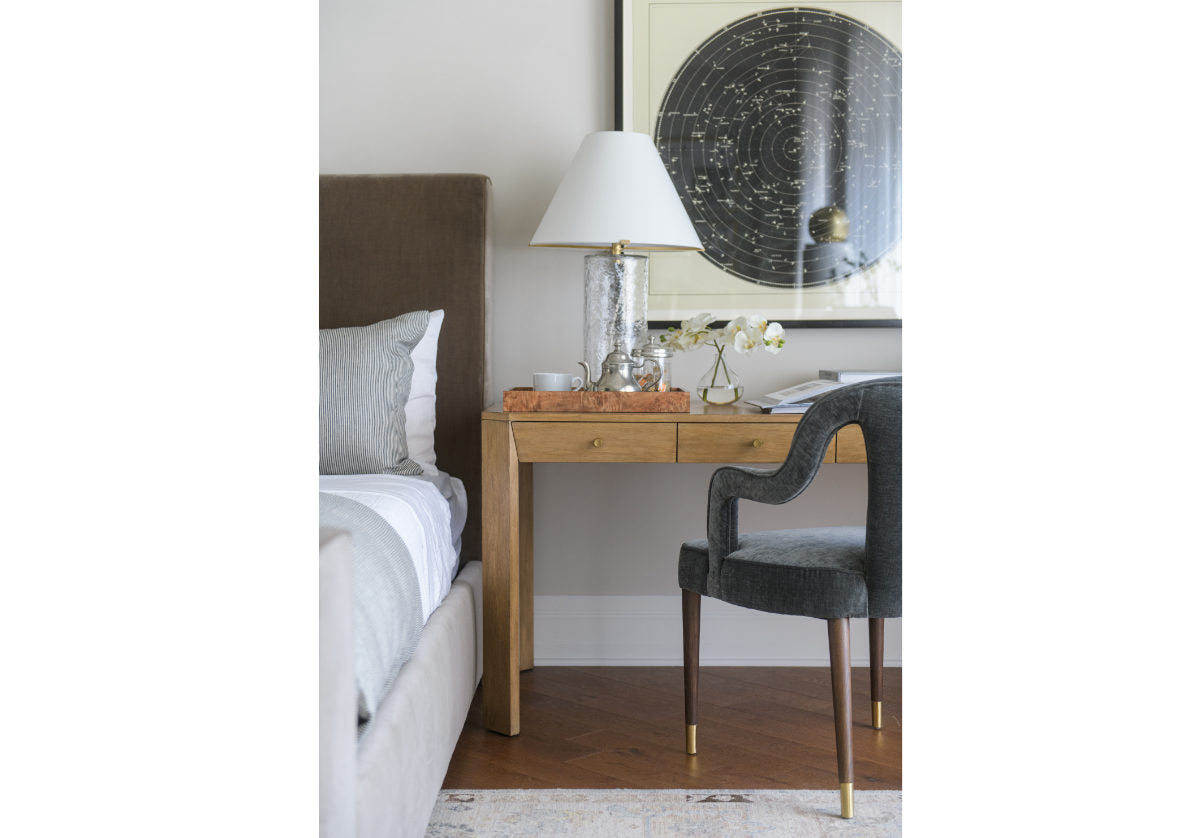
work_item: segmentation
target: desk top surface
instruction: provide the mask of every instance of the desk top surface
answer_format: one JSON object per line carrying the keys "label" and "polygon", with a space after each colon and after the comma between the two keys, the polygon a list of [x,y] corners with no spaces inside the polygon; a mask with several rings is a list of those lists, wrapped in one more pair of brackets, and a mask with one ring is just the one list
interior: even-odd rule
{"label": "desk top surface", "polygon": [[803,418],[803,414],[766,414],[756,407],[740,403],[720,406],[707,404],[697,399],[691,399],[689,412],[661,413],[642,413],[630,412],[614,413],[592,412],[505,412],[500,404],[494,404],[485,409],[482,415],[482,420],[536,422],[548,421],[559,422],[715,422],[719,423],[740,422],[760,422],[796,424]]}

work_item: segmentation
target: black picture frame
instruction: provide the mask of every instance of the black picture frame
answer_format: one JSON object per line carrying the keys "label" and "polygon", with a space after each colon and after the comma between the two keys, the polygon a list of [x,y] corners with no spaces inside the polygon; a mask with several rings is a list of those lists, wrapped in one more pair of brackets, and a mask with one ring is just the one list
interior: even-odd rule
{"label": "black picture frame", "polygon": [[[632,67],[632,40],[635,23],[634,7],[636,0],[613,0],[614,37],[614,101],[613,124],[615,130],[638,130],[627,116],[631,111]],[[769,317],[787,328],[845,329],[850,328],[902,328],[902,319],[898,317],[880,317],[858,318],[850,316],[839,316],[826,319],[818,317],[793,318],[783,317]],[[648,324],[650,329],[663,329],[678,325],[681,320],[700,311],[692,310],[674,319],[656,318],[653,306]],[[679,3],[681,7],[705,5],[706,0],[687,0]],[[899,0],[876,0],[881,4],[895,5],[898,14]],[[804,3],[805,8],[820,10],[822,3]],[[781,3],[763,3],[764,8],[780,9]],[[742,314],[758,313],[752,305],[747,305]],[[729,319],[718,319],[713,326],[723,327]],[[687,254],[692,259],[705,259],[698,254]],[[655,271],[652,266],[650,274],[653,289]],[[720,0],[707,0],[713,4]]]}

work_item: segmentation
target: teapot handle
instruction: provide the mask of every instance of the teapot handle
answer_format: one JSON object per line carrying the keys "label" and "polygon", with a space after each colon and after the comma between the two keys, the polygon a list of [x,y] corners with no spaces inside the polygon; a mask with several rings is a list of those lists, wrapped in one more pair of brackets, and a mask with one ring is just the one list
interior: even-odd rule
{"label": "teapot handle", "polygon": [[650,358],[643,358],[643,364],[648,363],[654,364],[656,371],[653,380],[643,383],[641,389],[645,392],[650,392],[657,391],[658,387],[663,375],[663,370],[662,366],[656,359]]}

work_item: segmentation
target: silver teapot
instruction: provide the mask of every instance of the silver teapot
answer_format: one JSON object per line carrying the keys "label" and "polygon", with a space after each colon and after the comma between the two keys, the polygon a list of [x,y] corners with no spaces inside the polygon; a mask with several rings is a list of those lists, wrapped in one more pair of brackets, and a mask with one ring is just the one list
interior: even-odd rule
{"label": "silver teapot", "polygon": [[[602,362],[599,379],[593,381],[592,372],[588,363],[583,361],[577,363],[585,369],[585,388],[589,390],[612,392],[636,392],[655,389],[662,375],[662,367],[653,358],[644,358],[637,361],[617,345]],[[657,372],[654,377],[644,385],[640,384],[635,371],[642,370],[647,362],[655,365]]]}

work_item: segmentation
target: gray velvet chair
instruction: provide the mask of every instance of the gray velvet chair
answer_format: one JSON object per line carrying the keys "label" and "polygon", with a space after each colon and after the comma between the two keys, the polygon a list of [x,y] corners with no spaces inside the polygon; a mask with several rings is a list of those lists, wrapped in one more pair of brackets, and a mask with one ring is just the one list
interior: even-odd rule
{"label": "gray velvet chair", "polygon": [[[708,539],[687,542],[681,546],[678,574],[683,599],[686,751],[695,755],[699,658],[700,595],[758,610],[827,619],[833,689],[834,713],[842,818],[853,817],[853,763],[851,721],[849,618],[869,618],[872,726],[878,730],[882,723],[881,689],[884,618],[901,616],[901,470],[902,383],[899,378],[887,378],[844,387],[816,400],[799,424],[786,461],[776,470],[724,467],[715,470],[709,486]],[[849,424],[861,425],[866,447],[868,478],[867,525],[812,528],[738,534],[738,499],[779,505],[795,498],[813,481],[835,432]]]}

